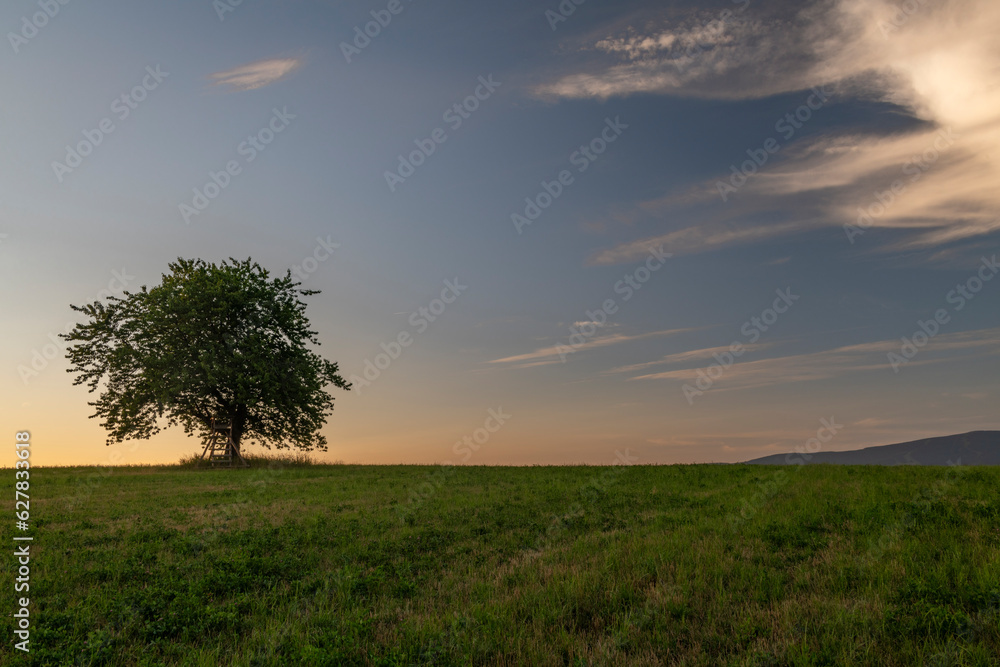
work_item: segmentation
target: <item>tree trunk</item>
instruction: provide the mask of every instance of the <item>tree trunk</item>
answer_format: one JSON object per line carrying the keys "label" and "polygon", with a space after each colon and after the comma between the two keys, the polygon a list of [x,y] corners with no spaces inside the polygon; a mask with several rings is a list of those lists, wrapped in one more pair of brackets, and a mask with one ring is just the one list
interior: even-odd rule
{"label": "tree trunk", "polygon": [[248,412],[246,405],[238,405],[235,414],[231,417],[232,431],[232,437],[236,453],[242,457],[242,453],[240,447],[245,428]]}

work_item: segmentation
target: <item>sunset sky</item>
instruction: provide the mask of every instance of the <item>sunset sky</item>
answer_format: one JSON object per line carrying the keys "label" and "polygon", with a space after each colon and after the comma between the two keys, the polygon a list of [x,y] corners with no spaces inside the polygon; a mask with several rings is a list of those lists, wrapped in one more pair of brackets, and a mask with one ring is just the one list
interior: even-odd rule
{"label": "sunset sky", "polygon": [[353,392],[337,391],[322,459],[361,463],[610,464],[626,450],[636,463],[739,461],[800,447],[830,419],[842,427],[822,447],[839,450],[997,427],[1000,393],[1000,4],[992,0],[913,2],[904,10],[877,0],[802,2],[438,2],[434,0],[91,2],[9,0],[0,7],[0,148],[0,277],[4,282],[0,433],[31,430],[34,465],[172,462],[201,448],[178,428],[146,440],[107,447],[85,387],[74,386],[58,335],[78,319],[69,306],[156,284],[175,258],[252,258],[277,275],[293,268],[318,295],[307,298],[322,352],[356,383]]}

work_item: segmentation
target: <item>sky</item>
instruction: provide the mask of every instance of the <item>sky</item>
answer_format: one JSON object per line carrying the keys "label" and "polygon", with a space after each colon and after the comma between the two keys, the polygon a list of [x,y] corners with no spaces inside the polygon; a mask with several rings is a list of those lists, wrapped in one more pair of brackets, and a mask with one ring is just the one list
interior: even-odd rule
{"label": "sky", "polygon": [[179,427],[148,439],[108,446],[85,386],[73,386],[60,334],[79,320],[75,306],[158,283],[171,260],[252,258],[277,276],[291,270],[314,295],[306,303],[324,354],[355,387],[337,391],[321,460],[353,463],[570,464],[734,462],[805,447],[835,451],[998,427],[1000,351],[1000,216],[1000,5],[992,0],[756,2],[613,2],[263,1],[11,0],[0,7],[0,277],[4,281],[0,433],[31,430],[34,465],[168,463],[201,450]]}

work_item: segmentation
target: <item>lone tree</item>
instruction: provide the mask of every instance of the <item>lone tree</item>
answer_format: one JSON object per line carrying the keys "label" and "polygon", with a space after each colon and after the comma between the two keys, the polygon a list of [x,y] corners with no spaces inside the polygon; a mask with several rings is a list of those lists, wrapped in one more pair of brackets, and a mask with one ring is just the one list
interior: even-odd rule
{"label": "lone tree", "polygon": [[206,445],[213,434],[213,420],[229,421],[236,454],[245,439],[276,449],[326,450],[326,438],[318,432],[333,409],[333,399],[324,388],[329,384],[349,391],[351,385],[338,374],[338,366],[305,347],[307,343],[319,345],[304,313],[306,305],[298,298],[319,293],[315,290],[301,290],[289,273],[283,278],[270,278],[268,271],[250,260],[230,260],[217,266],[201,260],[178,259],[156,287],[116,297],[73,308],[91,318],[62,337],[71,342],[66,355],[72,365],[68,372],[78,374],[73,385],[87,383],[92,393],[104,382],[100,399],[89,403],[109,433],[107,445],[130,439],[146,439],[160,431],[164,417],[168,426],[182,424],[187,434],[198,433]]}

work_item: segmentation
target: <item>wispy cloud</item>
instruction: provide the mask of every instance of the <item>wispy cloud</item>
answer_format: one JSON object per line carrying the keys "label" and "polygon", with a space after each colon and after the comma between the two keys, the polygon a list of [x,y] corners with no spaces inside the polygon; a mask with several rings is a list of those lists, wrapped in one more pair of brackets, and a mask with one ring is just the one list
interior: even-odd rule
{"label": "wispy cloud", "polygon": [[276,58],[258,61],[223,71],[210,74],[209,78],[213,80],[213,85],[224,86],[231,91],[243,91],[256,89],[272,84],[285,77],[303,64],[303,58]]}
{"label": "wispy cloud", "polygon": [[650,246],[663,245],[670,248],[674,255],[705,252],[736,244],[746,244],[797,231],[802,229],[802,222],[747,226],[739,228],[723,224],[706,224],[690,227],[659,235],[621,244],[615,247],[597,252],[590,260],[592,264],[601,265],[619,264],[640,259],[648,255]]}
{"label": "wispy cloud", "polygon": [[[501,364],[514,364],[517,368],[522,368],[559,363],[563,360],[560,355],[570,345],[565,343],[544,347],[528,353],[492,360],[488,363]],[[574,353],[585,350],[620,344],[647,338],[672,335],[691,331],[695,329],[670,329],[633,335],[617,334],[611,334],[597,335],[580,345],[574,347]]]}
{"label": "wispy cloud", "polygon": [[[608,372],[615,373],[628,373],[646,369],[656,366],[711,360],[716,354],[723,355],[730,352],[730,345],[699,349],[667,355],[653,361],[613,368]],[[756,344],[743,344],[743,352],[751,352],[771,347],[773,343],[760,343]]]}
{"label": "wispy cloud", "polygon": [[659,93],[701,98],[738,99],[761,97],[809,87],[809,66],[817,60],[810,47],[817,39],[819,10],[815,2],[789,13],[786,6],[772,18],[764,14],[765,9],[759,6],[750,11],[737,7],[720,12],[694,11],[685,16],[646,20],[641,31],[629,26],[621,34],[608,36],[582,48],[606,55],[604,60],[581,71],[565,75],[535,88],[536,95],[545,98],[604,98],[641,93]]}
{"label": "wispy cloud", "polygon": [[[818,352],[734,363],[718,382],[721,389],[740,389],[838,377],[850,373],[874,370],[885,372],[890,368],[887,358],[888,353],[900,351],[900,339],[895,339],[847,346]],[[942,361],[941,355],[988,354],[1000,354],[1000,329],[995,328],[937,335],[907,367]],[[696,382],[701,365],[696,367],[635,376],[630,380],[674,380],[686,382]],[[721,348],[709,348],[685,353],[692,360],[709,358]],[[681,355],[673,355],[679,362]]]}
{"label": "wispy cloud", "polygon": [[[816,211],[793,224],[699,226],[621,245],[598,253],[592,260],[600,265],[635,260],[640,245],[663,242],[674,252],[703,252],[815,228],[857,222],[862,211],[871,208],[870,226],[898,232],[888,238],[886,249],[917,249],[972,239],[1000,231],[1000,188],[1000,68],[995,67],[1000,58],[1000,4],[992,0],[947,0],[919,4],[908,14],[888,0],[824,0],[803,4],[789,16],[769,15],[758,5],[713,24],[702,17],[607,37],[588,46],[606,60],[539,86],[535,92],[543,97],[600,99],[642,92],[721,99],[749,99],[823,86],[835,91],[835,99],[870,99],[893,104],[916,121],[915,129],[906,133],[822,136],[787,150],[749,180],[729,204],[735,220],[748,209],[798,207],[808,199]],[[640,208],[668,209],[706,201],[715,196],[715,178],[684,193],[645,203]],[[885,207],[877,197],[895,182],[899,191]],[[955,139],[946,144],[939,139],[942,132]]]}

